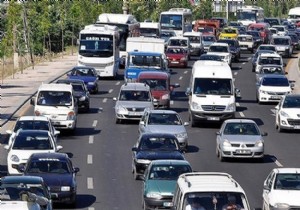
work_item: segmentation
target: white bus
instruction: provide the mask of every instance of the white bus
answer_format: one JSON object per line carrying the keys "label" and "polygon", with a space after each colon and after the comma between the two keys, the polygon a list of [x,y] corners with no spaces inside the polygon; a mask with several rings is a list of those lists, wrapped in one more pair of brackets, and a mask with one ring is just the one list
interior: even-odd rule
{"label": "white bus", "polygon": [[237,20],[243,24],[245,26],[247,26],[253,23],[263,22],[264,20],[264,12],[263,8],[255,6],[244,6],[242,7],[237,9],[236,13],[237,15]]}
{"label": "white bus", "polygon": [[289,11],[288,15],[288,19],[286,20],[290,21],[295,22],[299,20],[300,20],[300,7],[294,7],[296,8],[291,8]]}
{"label": "white bus", "polygon": [[103,77],[115,77],[119,68],[120,57],[119,48],[119,32],[118,27],[114,26],[105,25],[97,24],[92,25],[87,25],[84,29],[80,31],[79,38],[79,47],[78,62],[78,66],[86,66],[93,67],[96,69],[98,76]]}
{"label": "white bus", "polygon": [[159,21],[161,30],[174,30],[177,36],[181,36],[186,32],[191,32],[192,30],[192,13],[190,9],[182,8],[172,8],[168,11],[165,11],[160,14],[160,19]]}
{"label": "white bus", "polygon": [[155,22],[140,22],[140,36],[149,37],[159,38],[160,36],[160,28],[159,23]]}
{"label": "white bus", "polygon": [[113,25],[119,27],[120,39],[119,47],[120,51],[120,65],[124,67],[125,66],[126,54],[126,41],[128,37],[136,37],[140,36],[140,24],[133,15],[129,14],[118,14],[106,13],[102,13],[98,18],[96,23],[99,24]]}

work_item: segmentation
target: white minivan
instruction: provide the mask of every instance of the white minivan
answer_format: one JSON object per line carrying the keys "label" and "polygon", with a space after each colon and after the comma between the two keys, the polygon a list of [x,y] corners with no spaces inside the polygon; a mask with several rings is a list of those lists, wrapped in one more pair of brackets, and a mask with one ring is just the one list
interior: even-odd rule
{"label": "white minivan", "polygon": [[202,33],[200,32],[185,32],[183,36],[186,37],[188,37],[190,41],[191,47],[190,51],[190,55],[200,56],[200,55],[204,53],[203,38]]}
{"label": "white minivan", "polygon": [[33,97],[30,102],[34,107],[34,112],[36,116],[43,115],[51,119],[51,121],[55,128],[60,129],[67,129],[73,131],[76,129],[77,116],[78,110],[78,105],[76,100],[74,96],[72,85],[68,84],[42,84],[38,89],[36,97]]}
{"label": "white minivan", "polygon": [[186,94],[189,98],[189,118],[191,122],[191,126],[194,127],[197,122],[208,122],[206,121],[214,122],[218,122],[235,117],[236,107],[235,100],[236,102],[236,97],[240,97],[240,91],[235,87],[231,69],[226,62],[212,61],[204,61],[200,60],[195,62],[193,66],[192,71],[189,87],[187,89]]}

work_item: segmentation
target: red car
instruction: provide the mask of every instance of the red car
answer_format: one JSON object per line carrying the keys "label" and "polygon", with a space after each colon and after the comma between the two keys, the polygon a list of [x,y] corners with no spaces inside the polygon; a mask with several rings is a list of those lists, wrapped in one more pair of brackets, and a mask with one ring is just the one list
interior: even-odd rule
{"label": "red car", "polygon": [[168,61],[168,66],[171,67],[187,67],[188,65],[188,60],[189,58],[188,53],[185,49],[181,48],[177,48],[171,47],[166,49],[166,54]]}

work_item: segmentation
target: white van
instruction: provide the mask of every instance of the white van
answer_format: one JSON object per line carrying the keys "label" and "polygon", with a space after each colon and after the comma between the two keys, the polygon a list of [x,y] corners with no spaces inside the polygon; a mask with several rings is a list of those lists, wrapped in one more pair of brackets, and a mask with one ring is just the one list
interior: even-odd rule
{"label": "white van", "polygon": [[140,22],[140,36],[149,37],[159,38],[160,36],[160,32],[161,32],[159,23],[157,22]]}
{"label": "white van", "polygon": [[190,41],[191,47],[190,51],[190,55],[194,55],[199,56],[204,53],[203,38],[202,33],[200,32],[185,32],[183,36],[186,37],[188,37]]}
{"label": "white van", "polygon": [[236,180],[234,180],[230,174],[217,172],[193,172],[191,173],[186,173],[179,176],[175,190],[173,199],[171,203],[167,202],[164,203],[164,206],[171,207],[171,210],[182,210],[193,209],[190,205],[196,204],[200,204],[205,209],[218,209],[216,210],[231,209],[230,205],[234,205],[237,208],[231,208],[236,209],[250,210],[250,206],[245,192]]}
{"label": "white van", "polygon": [[51,119],[51,121],[55,128],[60,129],[68,129],[74,131],[76,127],[78,108],[77,102],[74,96],[72,85],[68,84],[42,84],[38,89],[36,97],[33,97],[30,102],[34,107],[34,112],[36,116],[42,115],[47,117]]}
{"label": "white van", "polygon": [[231,118],[235,118],[236,106],[235,102],[236,96],[240,98],[240,91],[234,87],[234,81],[231,70],[229,66],[226,62],[212,61],[200,61],[195,62],[193,66],[192,71],[189,87],[187,89],[186,93],[189,97],[189,117],[191,122],[191,126],[194,127],[196,124],[196,122],[204,121],[219,122]]}

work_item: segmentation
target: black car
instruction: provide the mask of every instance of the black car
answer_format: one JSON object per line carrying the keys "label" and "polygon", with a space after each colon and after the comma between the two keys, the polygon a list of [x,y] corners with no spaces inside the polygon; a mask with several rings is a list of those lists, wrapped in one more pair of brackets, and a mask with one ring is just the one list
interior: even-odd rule
{"label": "black car", "polygon": [[136,143],[132,149],[133,153],[132,167],[132,171],[135,179],[139,179],[140,175],[143,175],[148,166],[152,160],[167,159],[181,160],[185,160],[184,156],[181,151],[179,145],[177,138],[173,134],[151,133],[145,133],[140,135]]}
{"label": "black car", "polygon": [[291,39],[293,46],[293,50],[299,50],[300,46],[299,39],[298,35],[295,33],[290,33],[287,35],[291,37]]}
{"label": "black car", "polygon": [[54,203],[58,203],[67,204],[75,207],[76,205],[77,184],[76,179],[76,174],[79,170],[79,168],[75,168],[67,154],[63,153],[35,153],[30,156],[25,167],[20,167],[19,170],[25,175],[42,177],[46,184],[50,187],[50,191],[52,199]]}
{"label": "black car", "polygon": [[245,34],[252,35],[254,42],[255,40],[256,46],[258,46],[263,43],[263,39],[261,38],[260,33],[259,31],[250,30],[249,32],[249,30],[245,32],[247,33]]}
{"label": "black car", "polygon": [[83,111],[88,112],[90,109],[90,94],[84,82],[85,81],[74,79],[61,79],[56,81],[56,83],[69,84],[71,84],[74,90],[74,96],[76,97],[78,105],[78,108]]}
{"label": "black car", "polygon": [[239,42],[237,40],[233,39],[221,39],[216,42],[223,43],[227,43],[229,45],[231,54],[232,54],[232,59],[236,60],[234,61],[239,61],[241,55]]}
{"label": "black car", "polygon": [[260,54],[265,53],[269,53],[273,54],[277,52],[275,52],[270,50],[258,50],[252,57],[251,61],[252,65],[252,72],[254,72],[256,68],[256,66],[257,60]]}
{"label": "black car", "polygon": [[268,24],[272,27],[274,25],[281,25],[280,20],[281,19],[270,17],[268,18],[264,18],[264,22],[266,23],[270,23]]}

